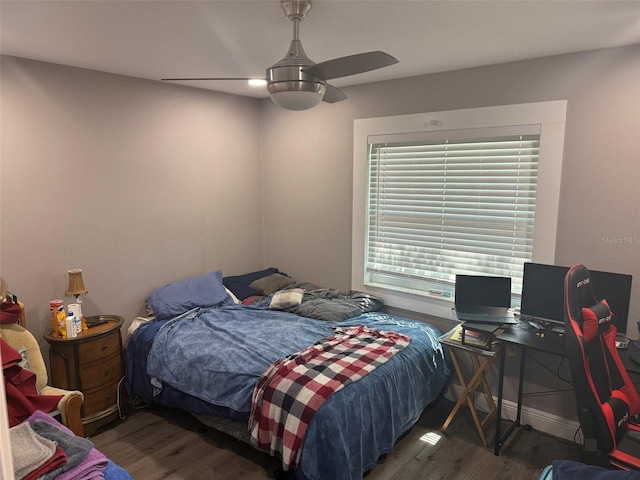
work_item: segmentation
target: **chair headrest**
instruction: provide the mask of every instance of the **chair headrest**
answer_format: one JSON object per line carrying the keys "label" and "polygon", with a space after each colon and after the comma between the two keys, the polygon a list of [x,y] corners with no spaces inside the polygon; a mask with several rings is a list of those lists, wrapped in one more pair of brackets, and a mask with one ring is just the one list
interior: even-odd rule
{"label": "chair headrest", "polygon": [[572,319],[577,320],[580,318],[582,309],[594,306],[598,301],[595,296],[588,269],[583,264],[577,264],[570,268],[565,279],[565,300],[566,306],[565,311]]}
{"label": "chair headrest", "polygon": [[592,306],[587,308],[582,308],[581,314],[582,322],[582,329],[585,340],[589,341],[610,328],[613,323],[613,315],[606,300],[604,299]]}

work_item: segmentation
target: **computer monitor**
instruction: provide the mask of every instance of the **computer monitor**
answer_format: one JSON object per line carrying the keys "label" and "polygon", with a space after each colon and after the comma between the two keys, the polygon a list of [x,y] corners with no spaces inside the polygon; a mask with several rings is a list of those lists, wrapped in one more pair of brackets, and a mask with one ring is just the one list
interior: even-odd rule
{"label": "computer monitor", "polygon": [[545,321],[564,324],[564,286],[565,278],[568,268],[563,266],[541,264],[528,262],[524,264],[521,304],[520,313],[522,317],[530,317]]}
{"label": "computer monitor", "polygon": [[610,308],[614,315],[614,323],[619,333],[626,333],[632,282],[632,275],[600,271],[590,270],[590,277],[597,299],[606,299]]}
{"label": "computer monitor", "polygon": [[[527,262],[524,264],[521,306],[520,312],[522,317],[531,317],[555,323],[564,323],[564,282],[568,267]],[[614,323],[619,333],[626,333],[632,280],[631,275],[593,270],[589,270],[594,292],[597,299],[606,299],[614,316]]]}

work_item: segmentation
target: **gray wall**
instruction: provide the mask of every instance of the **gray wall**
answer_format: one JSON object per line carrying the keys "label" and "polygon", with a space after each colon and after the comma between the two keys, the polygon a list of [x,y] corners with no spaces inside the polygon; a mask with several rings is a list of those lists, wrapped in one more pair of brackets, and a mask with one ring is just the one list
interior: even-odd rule
{"label": "gray wall", "polygon": [[[640,140],[640,44],[629,47],[537,59],[345,88],[349,100],[333,105],[324,104],[306,112],[287,112],[268,104],[262,109],[263,140],[265,228],[265,262],[321,284],[349,288],[351,278],[351,227],[353,119],[478,107],[566,99],[568,103],[556,256],[556,263],[569,266],[580,261],[592,269],[628,273],[634,276],[630,317],[633,322],[628,332],[637,339],[635,323],[640,318]],[[634,238],[633,243],[609,243],[604,238]]]}
{"label": "gray wall", "polygon": [[149,290],[173,281],[220,268],[228,275],[263,267],[262,186],[260,143],[259,100],[16,58],[1,57],[1,192],[0,268],[11,289],[26,303],[29,329],[40,339],[48,326],[48,300],[64,297],[68,268],[81,268],[89,294],[82,299],[84,315],[107,313],[122,315],[128,322],[140,312]]}
{"label": "gray wall", "polygon": [[[350,288],[353,119],[517,103],[567,99],[568,105],[556,263],[567,265],[581,262],[594,269],[634,274],[630,334],[636,339],[640,305],[640,243],[615,243],[616,238],[640,238],[640,45],[525,61],[345,88],[349,100],[303,112],[281,111],[270,102],[8,57],[1,58],[1,110],[0,271],[27,304],[31,330],[40,338],[48,325],[48,300],[64,295],[67,268],[83,268],[89,292],[83,303],[86,314],[117,313],[129,320],[139,313],[146,295],[156,286],[220,267],[227,275],[275,265],[296,278],[342,289]],[[536,399],[536,407],[572,417],[572,394],[562,398]],[[532,387],[563,388],[552,373],[539,369]],[[555,372],[559,358],[541,358]],[[507,380],[508,395],[513,398],[513,378]],[[451,326],[445,321],[436,321],[442,329]]]}

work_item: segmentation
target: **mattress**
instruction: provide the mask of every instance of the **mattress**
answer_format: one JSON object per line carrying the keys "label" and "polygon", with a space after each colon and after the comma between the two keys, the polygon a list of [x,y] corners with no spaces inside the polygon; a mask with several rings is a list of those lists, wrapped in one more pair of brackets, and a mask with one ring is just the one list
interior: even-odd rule
{"label": "mattress", "polygon": [[409,346],[361,379],[345,387],[328,398],[312,419],[305,436],[300,463],[295,476],[300,480],[349,480],[361,478],[364,473],[374,467],[381,455],[388,453],[397,439],[415,424],[425,407],[439,396],[445,387],[451,371],[446,353],[438,341],[441,332],[431,325],[379,312],[367,313],[336,322],[307,318],[291,313],[270,310],[263,305],[246,306],[235,305],[204,309],[197,308],[171,320],[143,322],[132,335],[127,345],[126,388],[131,397],[187,411],[211,425],[218,424],[238,438],[244,437],[238,425],[246,425],[250,410],[251,393],[262,373],[277,359],[296,352],[330,335],[333,327],[357,325],[401,333],[411,338]]}

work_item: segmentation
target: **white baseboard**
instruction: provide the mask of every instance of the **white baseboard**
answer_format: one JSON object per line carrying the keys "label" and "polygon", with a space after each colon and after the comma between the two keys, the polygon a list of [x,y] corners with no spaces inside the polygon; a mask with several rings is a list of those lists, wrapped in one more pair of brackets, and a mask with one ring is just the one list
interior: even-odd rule
{"label": "white baseboard", "polygon": [[[529,407],[523,405],[521,415],[521,424],[526,425],[531,425],[533,429],[557,437],[571,441],[574,441],[575,435],[579,427],[578,421],[568,419],[546,412]],[[509,400],[503,400],[502,407],[502,418],[514,421],[517,413],[517,403]],[[459,399],[463,390],[460,385],[455,384],[449,386],[446,394],[446,398],[455,402]],[[478,390],[475,396],[475,404],[478,409],[487,412],[488,406],[485,396]],[[494,396],[494,402],[497,402],[497,397]]]}

